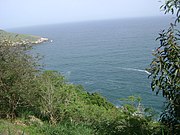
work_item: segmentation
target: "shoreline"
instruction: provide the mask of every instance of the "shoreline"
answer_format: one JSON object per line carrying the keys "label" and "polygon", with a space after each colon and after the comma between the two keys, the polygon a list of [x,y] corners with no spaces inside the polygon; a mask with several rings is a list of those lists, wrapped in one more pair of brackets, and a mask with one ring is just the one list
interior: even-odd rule
{"label": "shoreline", "polygon": [[45,42],[46,42],[50,39],[43,37],[40,38],[35,41],[32,41],[29,43],[34,44],[39,44]]}
{"label": "shoreline", "polygon": [[34,41],[30,41],[29,39],[22,40],[20,41],[16,41],[12,43],[12,46],[21,45],[26,44],[30,44],[35,45],[43,43],[49,41],[49,39],[44,37],[42,37],[38,38],[38,39]]}
{"label": "shoreline", "polygon": [[0,40],[3,40],[1,41],[5,40],[5,41],[7,40],[11,42],[12,43],[11,46],[21,45],[26,44],[41,44],[39,43],[47,42],[49,39],[45,37],[38,36],[25,34],[20,34],[8,32],[5,31],[0,29]]}

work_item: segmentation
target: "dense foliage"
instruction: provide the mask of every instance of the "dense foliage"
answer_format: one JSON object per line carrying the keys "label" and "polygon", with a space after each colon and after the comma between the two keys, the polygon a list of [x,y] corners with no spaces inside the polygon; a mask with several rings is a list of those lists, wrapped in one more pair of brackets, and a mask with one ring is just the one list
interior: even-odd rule
{"label": "dense foliage", "polygon": [[164,30],[160,33],[158,38],[156,39],[160,41],[160,45],[154,53],[155,58],[153,60],[151,64],[151,69],[152,75],[151,73],[152,81],[151,86],[153,91],[156,91],[157,95],[160,91],[162,91],[162,95],[166,98],[166,104],[165,109],[161,116],[161,121],[167,125],[169,127],[172,134],[178,134],[179,131],[180,133],[180,47],[179,43],[180,39],[180,31],[177,29],[179,28],[178,24],[180,21],[180,0],[169,0],[165,2],[165,4],[160,8],[164,8],[165,13],[170,13],[169,12],[176,15],[176,18],[174,23],[170,25],[169,29],[168,30]]}
{"label": "dense foliage", "polygon": [[[82,86],[72,84],[68,83],[62,75],[55,71],[45,71],[41,70],[37,62],[38,59],[30,54],[28,50],[32,48],[26,45],[24,46],[10,46],[11,42],[7,40],[3,40],[0,44],[0,117],[0,134],[22,134],[26,133],[33,134],[45,134],[49,135],[60,134],[70,134],[74,135],[79,134],[108,134],[112,135],[121,134],[137,134],[141,135],[146,134],[160,134],[167,131],[157,122],[154,121],[150,112],[149,114],[143,109],[139,109],[137,104],[131,103],[120,108],[117,108],[103,97],[97,93],[87,93]],[[139,102],[139,100],[131,100],[131,102]],[[12,120],[2,120],[6,118]]]}
{"label": "dense foliage", "polygon": [[94,134],[111,135],[150,135],[173,134],[178,134],[180,127],[180,56],[180,52],[179,39],[180,33],[177,26],[180,20],[180,0],[167,0],[165,4],[162,7],[166,13],[170,12],[176,15],[175,23],[171,25],[169,29],[162,31],[157,39],[160,41],[160,45],[154,53],[155,58],[153,60],[151,64],[152,90],[158,94],[161,91],[167,102],[165,110],[161,116],[161,121],[165,126],[153,119],[153,113],[147,109],[141,106],[139,98],[129,97],[130,101],[131,102],[119,108],[114,106],[98,93],[87,93],[82,86],[71,84],[59,73],[55,71],[43,71],[38,64],[38,58],[29,54],[31,47],[23,44],[14,46],[11,40],[0,40],[0,119],[0,134],[10,135],[23,134],[35,134],[39,135],[43,134],[52,135],[62,134],[75,135],[90,135]]}
{"label": "dense foliage", "polygon": [[0,104],[0,116],[3,117],[8,117],[13,118],[17,116],[17,110],[21,108],[31,106],[31,102],[33,101],[34,97],[32,96],[36,95],[36,91],[34,88],[34,80],[38,71],[38,70],[35,59],[26,53],[30,47],[26,46],[20,46],[12,47],[8,46],[13,43],[7,40],[5,40],[0,42]]}

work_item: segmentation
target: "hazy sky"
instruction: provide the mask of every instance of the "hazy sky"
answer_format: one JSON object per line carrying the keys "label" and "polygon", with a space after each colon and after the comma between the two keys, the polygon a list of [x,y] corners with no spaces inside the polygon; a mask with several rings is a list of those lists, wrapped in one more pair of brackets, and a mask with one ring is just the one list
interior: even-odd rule
{"label": "hazy sky", "polygon": [[159,8],[162,3],[158,2],[160,0],[0,0],[0,29],[10,28],[17,27],[33,25],[48,24],[59,23],[79,21],[94,20],[108,19],[121,18],[133,17],[154,16],[158,16],[163,14]]}

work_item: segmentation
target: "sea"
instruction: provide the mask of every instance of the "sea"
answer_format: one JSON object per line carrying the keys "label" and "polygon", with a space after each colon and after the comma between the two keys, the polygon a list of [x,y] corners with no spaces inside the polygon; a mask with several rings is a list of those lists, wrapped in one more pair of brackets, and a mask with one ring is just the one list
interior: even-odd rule
{"label": "sea", "polygon": [[141,96],[143,106],[155,108],[155,110],[161,111],[163,108],[163,102],[165,101],[161,94],[157,95],[152,91],[150,85],[152,80],[148,78],[149,74],[145,69],[148,68],[153,58],[152,53],[159,45],[159,43],[156,39],[160,31],[167,28],[170,24],[171,18],[165,17],[147,17],[145,18],[138,18],[116,19],[108,20],[90,21],[69,23],[46,25],[26,27],[10,29],[7,31],[12,32],[36,35],[49,38],[49,41],[38,45],[34,46],[33,53],[37,53],[44,57],[40,62],[44,64],[44,68],[48,70],[55,70],[60,72],[70,83],[84,85],[85,90],[91,93],[96,92],[100,93],[102,95],[115,105],[119,107],[123,105],[126,102],[120,99],[130,96]]}

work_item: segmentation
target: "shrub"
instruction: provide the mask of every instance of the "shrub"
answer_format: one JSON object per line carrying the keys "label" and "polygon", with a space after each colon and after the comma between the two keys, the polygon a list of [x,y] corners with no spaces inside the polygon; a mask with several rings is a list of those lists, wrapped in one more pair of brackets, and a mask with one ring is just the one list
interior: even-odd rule
{"label": "shrub", "polygon": [[4,40],[0,42],[0,103],[1,101],[0,108],[0,117],[5,117],[14,118],[19,115],[17,110],[20,109],[26,108],[32,106],[32,102],[36,93],[35,85],[34,81],[38,72],[38,66],[36,60],[36,58],[28,54],[28,50],[31,48],[28,46],[19,45],[15,46],[11,46],[12,44],[9,40]]}

